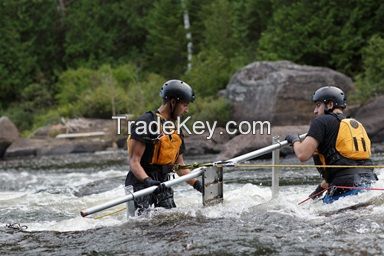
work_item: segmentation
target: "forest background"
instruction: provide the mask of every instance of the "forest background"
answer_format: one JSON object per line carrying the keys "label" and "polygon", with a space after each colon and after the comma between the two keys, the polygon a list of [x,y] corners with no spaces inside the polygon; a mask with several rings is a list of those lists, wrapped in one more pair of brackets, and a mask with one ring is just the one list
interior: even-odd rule
{"label": "forest background", "polygon": [[230,116],[230,104],[217,93],[226,87],[231,76],[240,68],[254,61],[271,60],[289,60],[299,64],[328,67],[352,77],[356,85],[356,90],[350,99],[355,103],[363,103],[384,92],[384,2],[371,0],[321,0],[315,1],[297,0],[115,0],[3,0],[0,4],[0,116],[8,116],[26,136],[36,128],[58,121],[62,118],[85,117],[111,119],[112,115],[129,113],[137,116],[143,112],[156,108],[161,102],[159,90],[164,81],[175,78],[184,80],[196,90],[197,98],[190,111],[195,120],[217,120],[224,123]]}

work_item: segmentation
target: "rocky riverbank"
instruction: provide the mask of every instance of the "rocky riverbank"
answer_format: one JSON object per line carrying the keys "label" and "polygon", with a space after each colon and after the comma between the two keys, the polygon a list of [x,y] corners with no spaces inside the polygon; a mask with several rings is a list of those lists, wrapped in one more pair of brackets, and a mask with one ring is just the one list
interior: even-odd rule
{"label": "rocky riverbank", "polygon": [[[187,155],[219,154],[219,160],[223,160],[261,148],[271,144],[273,136],[279,136],[283,140],[287,134],[304,133],[308,130],[308,125],[313,115],[313,105],[311,99],[313,92],[318,88],[325,85],[336,85],[343,89],[347,95],[355,88],[351,78],[328,68],[297,65],[289,61],[266,62],[262,61],[249,64],[234,74],[228,83],[227,88],[220,93],[221,97],[226,97],[232,104],[231,120],[239,124],[243,121],[269,121],[272,134],[262,134],[258,131],[254,134],[230,134],[223,128],[217,128],[211,139],[207,140],[208,134],[192,135],[186,134]],[[53,155],[92,152],[122,148],[126,147],[127,132],[123,129],[118,135],[116,120],[88,119],[83,118],[71,119],[63,119],[58,123],[37,129],[29,138],[21,138],[16,126],[6,117],[0,117],[0,159],[29,156]],[[348,106],[347,113],[363,123],[373,143],[373,152],[384,152],[384,96],[380,96],[360,106]],[[283,149],[281,154],[290,154],[290,148]]]}

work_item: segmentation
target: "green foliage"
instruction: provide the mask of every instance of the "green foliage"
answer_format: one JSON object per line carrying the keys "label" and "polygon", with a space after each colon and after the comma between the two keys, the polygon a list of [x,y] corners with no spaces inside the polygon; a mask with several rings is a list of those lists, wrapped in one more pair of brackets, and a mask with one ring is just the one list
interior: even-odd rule
{"label": "green foliage", "polygon": [[5,107],[7,102],[11,102],[16,99],[19,98],[18,95],[22,89],[23,83],[29,83],[33,81],[31,75],[34,70],[35,59],[31,54],[29,50],[32,44],[32,40],[24,38],[22,34],[23,31],[27,30],[28,25],[31,21],[25,16],[25,10],[16,9],[17,5],[14,1],[6,1],[1,3],[0,12],[0,33],[1,37],[0,44],[0,78],[0,103],[2,107]]}
{"label": "green foliage", "polygon": [[160,1],[155,1],[153,7],[149,12],[145,20],[147,24],[148,34],[146,44],[147,62],[146,66],[148,70],[158,73],[166,77],[173,78],[185,72],[187,67],[187,48],[186,33],[184,28],[183,17],[181,2],[170,0],[164,0]]}
{"label": "green foliage", "polygon": [[50,92],[45,89],[45,85],[35,83],[31,84],[22,90],[20,103],[14,104],[6,111],[5,115],[9,116],[18,128],[20,131],[27,130],[31,130],[34,125],[36,116],[45,113],[45,111],[54,105],[54,101],[53,96]]}
{"label": "green foliage", "polygon": [[[139,81],[141,79],[139,70],[136,66],[130,63],[120,65],[111,70],[113,76],[116,81],[117,85],[124,89],[127,89],[131,83],[135,83]],[[108,67],[103,67],[106,69],[110,68],[110,66],[106,66]]]}
{"label": "green foliage", "polygon": [[103,83],[94,89],[87,90],[82,93],[82,100],[76,104],[76,113],[80,114],[80,116],[98,118],[110,119],[112,115],[116,115],[118,113],[127,113],[126,103],[127,99],[125,91],[120,88],[113,88],[113,85],[107,83]]}
{"label": "green foliage", "polygon": [[[75,70],[69,70],[61,75],[58,82],[58,91],[57,95],[58,103],[57,112],[64,117],[74,117],[79,116],[110,119],[112,115],[129,113],[139,115],[146,111],[156,109],[161,103],[161,99],[159,96],[160,87],[164,83],[165,79],[157,74],[141,75],[138,69],[133,64],[125,64],[113,68],[109,65],[104,65],[97,69],[80,68]],[[144,79],[137,79],[143,75]]]}
{"label": "green foliage", "polygon": [[72,104],[78,100],[81,99],[80,94],[85,90],[93,84],[97,83],[95,76],[96,76],[96,72],[90,69],[86,68],[80,68],[76,70],[70,69],[62,73],[59,78],[57,85],[57,89],[58,93],[56,95],[58,101],[60,105]]}
{"label": "green foliage", "polygon": [[[222,116],[228,109],[215,98],[219,90],[224,89],[233,73],[239,68],[256,60],[275,60],[286,59],[302,64],[331,67],[356,78],[360,100],[382,93],[382,36],[384,32],[384,2],[362,0],[341,1],[321,0],[317,1],[255,0],[181,0],[116,0],[112,1],[98,0],[66,1],[36,0],[5,0],[0,2],[0,110],[13,118],[21,130],[30,129],[34,126],[58,119],[62,116],[69,117],[81,116],[110,118],[111,113],[133,113],[138,116],[143,112],[158,107],[161,100],[158,94],[161,84],[168,79],[178,78],[187,81],[197,92],[197,105],[204,105],[208,109],[213,105],[212,113]],[[192,33],[193,52],[192,69],[187,72],[187,31]],[[184,29],[183,11],[189,11],[190,31]],[[198,116],[204,114],[197,111]]]}
{"label": "green foliage", "polygon": [[204,22],[204,30],[203,34],[204,38],[203,44],[205,49],[201,51],[208,51],[215,50],[217,51],[228,60],[236,56],[245,55],[247,30],[246,25],[242,21],[245,6],[243,1],[215,0],[203,7],[201,17]]}
{"label": "green foliage", "polygon": [[35,119],[31,118],[31,113],[25,109],[17,105],[12,105],[7,108],[7,109],[3,114],[4,116],[8,116],[16,126],[17,127],[19,131],[28,130],[30,130],[33,125],[34,120]]}
{"label": "green foliage", "polygon": [[362,50],[363,54],[364,72],[356,77],[357,82],[356,83],[357,87],[356,98],[363,101],[375,96],[379,95],[384,94],[384,38],[378,35],[374,35],[369,41],[367,46]]}
{"label": "green foliage", "polygon": [[61,40],[63,31],[60,22],[60,16],[57,10],[56,1],[40,1],[20,0],[16,1],[6,0],[1,2],[0,13],[0,33],[1,37],[0,42],[0,57],[1,61],[0,68],[0,101],[3,106],[7,103],[21,100],[21,93],[24,88],[32,83],[38,83],[44,85],[44,90],[50,90],[50,85],[54,80],[54,71],[62,69],[62,47]]}
{"label": "green foliage", "polygon": [[147,111],[152,111],[157,109],[161,105],[162,101],[160,95],[160,89],[162,85],[166,80],[162,77],[156,74],[149,74],[146,79],[142,81],[135,84],[128,89],[127,94],[128,99],[127,104],[128,113],[134,114],[136,117],[142,114]]}
{"label": "green foliage", "polygon": [[230,103],[226,99],[219,97],[208,97],[202,98],[196,98],[196,101],[190,104],[190,113],[188,113],[191,117],[190,123],[192,124],[195,121],[207,121],[212,122],[217,121],[219,126],[224,126],[226,122],[230,119]]}
{"label": "green foliage", "polygon": [[65,35],[65,63],[70,67],[76,68],[81,66],[96,67],[106,63],[122,63],[128,61],[135,62],[140,65],[141,60],[137,57],[140,53],[145,42],[147,32],[141,16],[146,16],[147,10],[151,10],[152,1],[148,0],[143,0],[139,1],[133,0],[106,1],[102,0],[83,0],[81,1],[72,1],[67,8],[65,18],[65,24],[68,29]]}
{"label": "green foliage", "polygon": [[104,65],[96,70],[84,68],[80,68],[76,70],[69,70],[65,72],[59,77],[57,98],[59,103],[59,111],[62,115],[70,117],[77,116],[108,118],[118,113],[128,113],[127,104],[128,98],[126,92],[129,88],[137,83],[138,71],[133,64],[127,64],[113,68],[109,65]]}
{"label": "green foliage", "polygon": [[247,23],[243,22],[246,18],[247,12],[245,11],[250,2],[245,1],[213,0],[203,7],[200,15],[203,22],[204,29],[202,34],[204,39],[202,43],[204,49],[194,56],[192,70],[185,74],[184,79],[190,83],[196,91],[198,96],[203,97],[216,95],[219,90],[224,89],[233,73],[240,67],[249,63],[251,59],[248,53],[247,38]]}
{"label": "green foliage", "polygon": [[352,1],[339,1],[337,2],[329,0],[311,1],[302,0],[296,1],[291,4],[284,4],[286,1],[276,1],[281,3],[276,5],[272,21],[262,36],[259,43],[259,59],[268,59],[272,60],[285,59],[299,63],[320,66],[327,66],[349,74],[361,71],[361,58],[360,49],[366,45],[366,39],[384,28],[380,24],[384,18],[383,5],[381,2],[356,0]]}
{"label": "green foliage", "polygon": [[219,52],[215,50],[205,51],[196,56],[193,62],[193,67],[183,78],[187,83],[191,85],[196,92],[197,98],[202,97],[211,96],[217,94],[218,90],[224,89],[230,77],[229,77],[232,71],[230,61],[223,56]]}
{"label": "green foliage", "polygon": [[31,84],[25,88],[23,90],[21,94],[21,100],[22,98],[21,104],[26,111],[34,112],[39,111],[41,111],[54,105],[54,100],[52,94],[48,93],[50,92],[45,89],[45,86],[40,84],[34,83],[35,84]]}
{"label": "green foliage", "polygon": [[[266,30],[271,19],[273,15],[273,11],[272,2],[274,1],[256,0],[245,0],[244,3],[244,8],[240,9],[240,13],[242,14],[239,18],[241,23],[246,25],[245,33],[246,39],[245,43],[251,51],[253,48],[254,52],[253,55],[256,54],[257,45],[262,33]],[[252,54],[252,52],[249,53]]]}

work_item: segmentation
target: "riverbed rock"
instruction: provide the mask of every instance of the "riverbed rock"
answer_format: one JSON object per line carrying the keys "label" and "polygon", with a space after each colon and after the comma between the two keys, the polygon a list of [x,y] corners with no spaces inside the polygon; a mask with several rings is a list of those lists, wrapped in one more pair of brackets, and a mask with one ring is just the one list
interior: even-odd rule
{"label": "riverbed rock", "polygon": [[196,134],[186,135],[184,139],[186,147],[185,155],[192,156],[198,155],[213,154],[217,154],[221,152],[225,143],[231,139],[231,135],[227,133],[223,127],[218,127],[214,132],[212,138],[208,132],[204,132],[202,135]]}
{"label": "riverbed rock", "polygon": [[109,119],[102,119],[80,118],[68,119],[62,118],[60,123],[48,125],[43,127],[38,128],[30,137],[34,139],[49,138],[49,137],[53,138],[60,134],[86,133],[89,132],[103,132],[109,135],[116,134],[117,130],[116,129],[116,124],[115,120]]}
{"label": "riverbed rock", "polygon": [[18,130],[14,124],[8,117],[4,116],[0,118],[0,158],[2,158],[6,150],[13,142],[19,138],[19,134]]}
{"label": "riverbed rock", "polygon": [[43,139],[32,139],[20,138],[15,141],[6,151],[4,156],[5,158],[22,157],[32,156],[55,155],[59,155],[75,153],[92,153],[97,151],[101,151],[105,150],[111,146],[112,142],[111,140],[106,140],[98,138],[71,140],[55,139],[51,138]]}
{"label": "riverbed rock", "polygon": [[[224,144],[222,152],[218,155],[217,160],[227,160],[234,157],[268,146],[272,144],[272,138],[275,136],[279,136],[280,140],[284,140],[286,135],[293,134],[303,134],[307,132],[310,126],[307,125],[300,126],[277,126],[271,127],[271,133],[267,134],[265,131],[263,135],[261,132],[254,134],[242,134],[235,137]],[[281,149],[281,154],[284,155],[292,153],[292,149],[289,147],[285,147]],[[271,156],[269,154],[267,157]]]}
{"label": "riverbed rock", "polygon": [[5,158],[33,156],[52,155],[56,155],[76,153],[88,153],[110,149],[116,147],[116,142],[119,137],[117,133],[115,120],[78,118],[77,118],[75,119],[62,119],[60,123],[50,125],[39,128],[28,138],[21,138],[17,139],[9,146],[4,155]]}
{"label": "riverbed rock", "polygon": [[371,100],[366,104],[357,109],[357,110],[353,117],[354,117],[363,124],[372,142],[381,143],[384,141],[384,114],[383,116],[384,110],[384,95],[383,95]]}
{"label": "riverbed rock", "polygon": [[354,88],[352,80],[345,75],[328,68],[300,65],[287,61],[260,61],[249,64],[234,74],[226,88],[226,97],[232,102],[232,119],[236,121],[248,120],[270,121],[272,125],[307,125],[313,116],[313,110],[314,106],[311,102],[314,91],[319,88],[326,85],[332,85],[340,87],[346,94]]}

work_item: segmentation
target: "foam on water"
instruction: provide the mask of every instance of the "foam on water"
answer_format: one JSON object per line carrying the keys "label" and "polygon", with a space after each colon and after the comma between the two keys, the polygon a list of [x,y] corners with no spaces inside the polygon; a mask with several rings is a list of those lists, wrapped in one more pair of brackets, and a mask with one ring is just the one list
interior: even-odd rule
{"label": "foam on water", "polygon": [[[30,177],[34,180],[44,179],[40,184],[35,184],[28,192],[0,191],[0,212],[18,211],[17,217],[11,220],[28,226],[28,231],[76,231],[108,226],[119,225],[127,221],[124,211],[101,219],[87,218],[80,217],[80,210],[104,203],[117,198],[125,196],[123,184],[111,190],[80,197],[75,196],[71,191],[63,190],[59,193],[51,193],[44,190],[48,186],[59,183],[63,186],[79,186],[101,179],[122,176],[122,171],[109,170],[96,172],[92,174],[86,173],[64,173],[48,175],[23,173],[23,177]],[[277,212],[281,214],[294,216],[296,218],[308,220],[325,218],[323,214],[331,211],[335,211],[358,203],[365,202],[382,194],[384,191],[367,191],[356,196],[345,197],[327,206],[320,201],[308,201],[299,206],[298,203],[314,190],[314,185],[287,186],[281,187],[278,199],[271,200],[271,188],[252,184],[224,184],[224,203],[203,208],[201,194],[184,183],[175,187],[175,201],[178,208],[163,212],[171,214],[176,212],[196,216],[203,216],[207,218],[242,218],[242,214],[256,214],[260,211],[271,212]],[[384,189],[384,168],[376,171],[380,180],[372,186]],[[373,205],[370,210],[378,214],[383,213],[384,209],[383,205]],[[94,215],[98,216],[125,207],[125,203],[117,207]],[[40,217],[35,221],[25,218],[23,214],[34,214]],[[144,221],[139,217],[129,218],[128,221]],[[5,225],[7,221],[3,216],[1,225]],[[364,232],[364,227],[359,231]]]}

